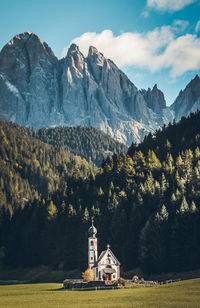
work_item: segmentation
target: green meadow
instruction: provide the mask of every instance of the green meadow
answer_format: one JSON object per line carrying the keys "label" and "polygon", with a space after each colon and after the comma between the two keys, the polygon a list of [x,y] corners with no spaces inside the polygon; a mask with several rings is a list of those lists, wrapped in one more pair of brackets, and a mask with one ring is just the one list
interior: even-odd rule
{"label": "green meadow", "polygon": [[50,284],[32,284],[0,286],[0,308],[50,308],[75,307],[79,308],[90,307],[100,307],[104,308],[109,307],[155,308],[195,308],[200,307],[200,279],[194,279],[170,284],[166,285],[149,287],[136,287],[129,289],[98,291],[81,291],[83,292],[60,290],[63,284],[48,283]]}

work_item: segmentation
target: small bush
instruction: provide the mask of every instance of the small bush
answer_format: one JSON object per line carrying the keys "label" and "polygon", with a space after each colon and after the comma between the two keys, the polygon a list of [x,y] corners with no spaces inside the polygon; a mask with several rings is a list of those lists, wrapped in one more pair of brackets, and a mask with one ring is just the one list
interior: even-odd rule
{"label": "small bush", "polygon": [[85,272],[82,273],[82,277],[85,281],[89,282],[94,280],[94,274],[93,270],[88,268]]}

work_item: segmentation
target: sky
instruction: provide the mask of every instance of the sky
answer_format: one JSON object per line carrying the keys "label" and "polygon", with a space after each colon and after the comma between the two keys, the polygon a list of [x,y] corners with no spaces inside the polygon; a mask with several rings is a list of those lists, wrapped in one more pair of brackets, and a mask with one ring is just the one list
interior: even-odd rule
{"label": "sky", "polygon": [[200,74],[200,0],[100,0],[19,0],[0,0],[0,49],[17,34],[29,31],[36,34],[49,45],[58,58],[65,56],[71,43],[75,42],[86,57],[90,45],[94,46],[106,57],[114,61],[127,75],[138,89],[152,87],[156,84],[164,93],[168,106],[174,101],[178,94],[196,74]]}

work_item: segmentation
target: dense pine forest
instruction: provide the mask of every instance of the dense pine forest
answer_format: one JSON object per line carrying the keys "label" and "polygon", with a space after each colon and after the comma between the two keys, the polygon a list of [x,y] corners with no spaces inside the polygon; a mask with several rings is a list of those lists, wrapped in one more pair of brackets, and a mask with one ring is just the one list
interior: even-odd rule
{"label": "dense pine forest", "polygon": [[91,217],[94,216],[98,234],[100,252],[108,242],[125,270],[141,267],[145,273],[156,273],[176,271],[182,271],[200,268],[200,130],[200,111],[187,118],[183,118],[178,124],[171,124],[153,135],[149,134],[139,146],[132,145],[126,155],[114,155],[104,161],[98,171],[94,170],[86,161],[74,157],[65,151],[63,147],[53,147],[23,133],[23,128],[18,127],[14,128],[11,124],[1,121],[0,136],[0,174],[1,178],[0,237],[0,266],[15,267],[24,267],[37,266],[42,264],[61,269],[72,269],[79,268],[83,271],[87,266],[87,231],[91,223]]}
{"label": "dense pine forest", "polygon": [[4,206],[10,209],[11,213],[16,207],[23,207],[28,201],[32,201],[41,197],[46,197],[64,185],[63,182],[64,176],[67,178],[78,178],[85,179],[94,175],[95,168],[89,165],[87,161],[77,156],[73,156],[62,147],[54,147],[44,143],[35,138],[29,137],[35,133],[29,129],[28,129],[15,124],[3,121],[0,121],[0,207]]}
{"label": "dense pine forest", "polygon": [[79,126],[77,127],[67,127],[43,128],[38,130],[33,136],[37,138],[46,143],[56,146],[63,146],[66,150],[72,154],[79,156],[94,164],[99,167],[100,167],[103,160],[115,153],[117,155],[126,154],[128,149],[124,144],[118,142],[103,132],[93,127],[83,127]]}

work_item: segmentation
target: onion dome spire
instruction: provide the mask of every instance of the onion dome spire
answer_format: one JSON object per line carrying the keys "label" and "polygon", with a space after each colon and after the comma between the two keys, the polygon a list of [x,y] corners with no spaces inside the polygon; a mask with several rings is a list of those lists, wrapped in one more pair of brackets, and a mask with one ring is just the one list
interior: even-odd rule
{"label": "onion dome spire", "polygon": [[95,237],[97,233],[97,230],[94,225],[94,217],[92,217],[92,225],[88,230],[89,236],[91,237]]}

